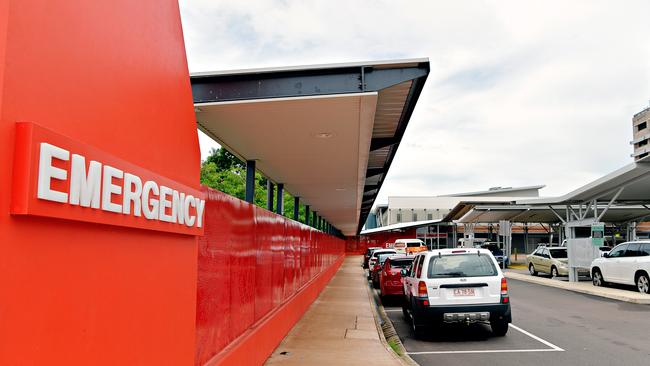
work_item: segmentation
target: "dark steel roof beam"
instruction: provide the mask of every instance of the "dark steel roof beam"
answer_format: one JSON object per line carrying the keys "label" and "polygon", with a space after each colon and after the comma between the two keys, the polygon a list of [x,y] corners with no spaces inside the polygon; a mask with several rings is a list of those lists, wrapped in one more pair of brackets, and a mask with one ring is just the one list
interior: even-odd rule
{"label": "dark steel roof beam", "polygon": [[296,70],[280,72],[224,75],[196,76],[191,76],[191,84],[194,103],[201,103],[273,98],[311,96],[368,92],[375,92],[400,83],[426,76],[429,70],[428,63],[414,67],[387,69],[374,69],[370,67],[359,67],[312,70]]}

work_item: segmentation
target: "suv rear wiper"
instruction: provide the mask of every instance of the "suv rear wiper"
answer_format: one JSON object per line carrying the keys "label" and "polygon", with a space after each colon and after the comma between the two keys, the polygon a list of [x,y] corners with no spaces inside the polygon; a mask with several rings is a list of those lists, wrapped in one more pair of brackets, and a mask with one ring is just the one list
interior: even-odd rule
{"label": "suv rear wiper", "polygon": [[460,276],[464,277],[465,275],[465,273],[463,272],[448,272],[444,273],[434,274],[436,276]]}

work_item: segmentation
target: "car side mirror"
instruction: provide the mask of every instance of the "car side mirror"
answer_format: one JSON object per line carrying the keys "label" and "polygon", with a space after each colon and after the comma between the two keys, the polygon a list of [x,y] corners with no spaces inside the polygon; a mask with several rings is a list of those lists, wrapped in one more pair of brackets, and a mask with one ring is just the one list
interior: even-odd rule
{"label": "car side mirror", "polygon": [[602,257],[607,258],[609,257],[609,253],[604,253],[603,252]]}
{"label": "car side mirror", "polygon": [[401,277],[407,277],[408,275],[408,270],[406,269],[401,269],[400,271]]}

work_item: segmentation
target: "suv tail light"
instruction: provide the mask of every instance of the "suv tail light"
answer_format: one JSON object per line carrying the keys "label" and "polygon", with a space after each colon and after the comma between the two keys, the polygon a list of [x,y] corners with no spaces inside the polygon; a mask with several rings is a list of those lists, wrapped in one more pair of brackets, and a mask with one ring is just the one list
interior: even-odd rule
{"label": "suv tail light", "polygon": [[507,282],[505,277],[504,276],[501,280],[501,293],[500,291],[501,297],[501,303],[509,303],[509,299]]}
{"label": "suv tail light", "polygon": [[428,294],[426,284],[424,281],[419,281],[418,286],[418,297],[427,297],[428,299]]}

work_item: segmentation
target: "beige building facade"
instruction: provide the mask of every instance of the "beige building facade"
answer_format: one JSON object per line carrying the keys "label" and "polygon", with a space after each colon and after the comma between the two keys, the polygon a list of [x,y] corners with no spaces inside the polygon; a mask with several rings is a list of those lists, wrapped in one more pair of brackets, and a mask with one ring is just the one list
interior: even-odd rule
{"label": "beige building facade", "polygon": [[650,153],[650,107],[648,107],[633,116],[633,139],[631,143],[634,149],[631,155],[635,161],[645,157]]}
{"label": "beige building facade", "polygon": [[387,205],[377,205],[374,211],[376,222],[376,227],[386,226],[401,223],[443,219],[459,202],[476,200],[485,202],[510,200],[514,201],[518,199],[539,197],[539,191],[545,185],[535,185],[537,186],[519,187],[494,187],[485,191],[461,193],[449,195],[437,196],[389,196]]}

